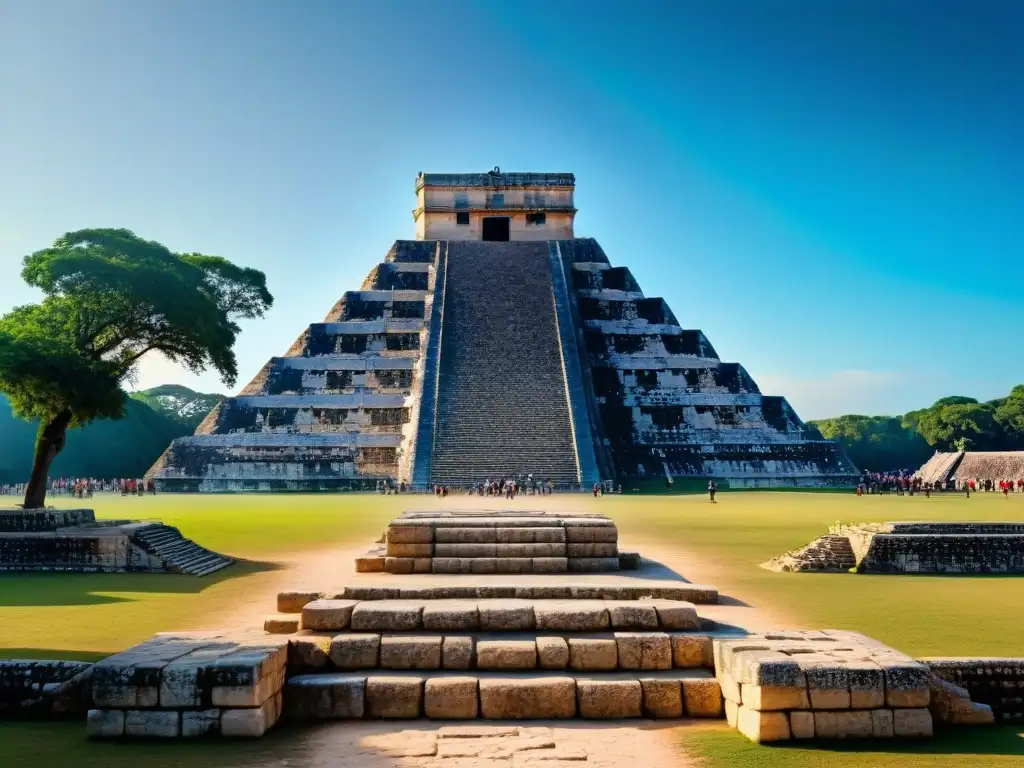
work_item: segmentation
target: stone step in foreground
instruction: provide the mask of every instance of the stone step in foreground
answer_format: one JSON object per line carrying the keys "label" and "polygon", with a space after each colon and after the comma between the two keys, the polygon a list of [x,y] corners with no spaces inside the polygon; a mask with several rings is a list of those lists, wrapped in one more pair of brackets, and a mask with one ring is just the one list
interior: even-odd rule
{"label": "stone step in foreground", "polygon": [[718,592],[715,587],[674,581],[625,579],[613,584],[596,584],[576,583],[560,580],[537,581],[527,584],[475,583],[443,584],[422,586],[353,585],[330,591],[306,590],[291,590],[277,594],[277,611],[283,614],[300,613],[306,604],[318,599],[343,599],[363,601],[381,600],[502,599],[587,600],[625,600],[660,599],[689,602],[695,604],[717,604]]}
{"label": "stone step in foreground", "polygon": [[288,654],[288,639],[255,631],[243,632],[212,632],[166,633],[94,664],[92,682],[93,708],[87,715],[87,733],[94,737],[191,737],[217,732],[227,736],[258,737],[277,722],[280,715]]}
{"label": "stone step in foreground", "polygon": [[302,606],[301,628],[319,631],[336,631],[340,630],[402,632],[421,630],[511,632],[523,631],[592,632],[611,629],[628,630],[695,630],[701,627],[695,606],[689,602],[659,599],[643,600],[558,600],[510,599],[453,600],[369,600],[319,599]]}
{"label": "stone step in foreground", "polygon": [[356,674],[352,673],[301,675],[289,679],[284,694],[284,713],[288,718],[315,720],[374,718],[491,719],[505,720],[583,718],[638,718],[721,717],[722,701],[719,685],[708,671],[695,670],[684,672],[621,673],[597,675],[552,672],[515,673],[481,672]]}
{"label": "stone step in foreground", "polygon": [[753,741],[761,742],[797,739],[932,737],[933,730],[932,716],[929,710],[931,671],[926,665],[859,633],[835,630],[789,631],[714,640],[715,669],[725,700],[726,720]]}
{"label": "stone step in foreground", "polygon": [[581,634],[535,634],[523,632],[496,634],[434,634],[418,635],[345,632],[338,634],[304,631],[289,636],[289,674],[377,669],[420,670],[498,670],[507,671],[567,669],[582,671],[713,669],[712,637],[706,634],[679,632],[614,632]]}

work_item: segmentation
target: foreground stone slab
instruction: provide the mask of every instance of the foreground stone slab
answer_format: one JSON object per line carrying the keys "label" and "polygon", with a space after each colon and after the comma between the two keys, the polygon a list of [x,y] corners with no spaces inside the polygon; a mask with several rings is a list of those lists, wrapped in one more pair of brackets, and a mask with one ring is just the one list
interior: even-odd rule
{"label": "foreground stone slab", "polygon": [[568,644],[565,638],[559,637],[537,637],[536,644],[538,659],[538,665],[544,669],[564,669],[568,666],[570,657]]}
{"label": "foreground stone slab", "polygon": [[265,618],[263,626],[264,631],[270,634],[291,634],[299,631],[301,623],[301,616],[290,614],[274,614]]}
{"label": "foreground stone slab", "polygon": [[480,679],[479,684],[481,714],[486,719],[546,719],[573,718],[576,712],[576,683],[572,677],[549,677],[498,679]]}
{"label": "foreground stone slab", "polygon": [[442,645],[442,661],[444,669],[455,669],[464,670],[473,668],[475,664],[475,641],[473,637],[459,636],[445,636]]}
{"label": "foreground stone slab", "polygon": [[325,720],[362,718],[365,711],[365,699],[366,677],[343,674],[328,674],[326,675],[302,675],[291,678],[287,684],[284,699],[286,717],[297,719]]}
{"label": "foreground stone slab", "polygon": [[615,670],[618,664],[617,644],[615,638],[605,637],[569,637],[568,641],[569,651],[569,665],[574,670],[586,671],[601,670]]}
{"label": "foreground stone slab", "polygon": [[386,669],[412,669],[429,670],[441,668],[443,636],[385,636],[381,638],[380,655],[380,667]]}
{"label": "foreground stone slab", "polygon": [[686,713],[689,717],[706,718],[717,718],[722,716],[722,699],[721,688],[716,679],[687,679],[682,680],[682,687]]}
{"label": "foreground stone slab", "polygon": [[329,648],[329,658],[334,667],[341,669],[371,669],[379,665],[381,638],[377,633],[350,633],[336,636],[332,638]]}
{"label": "foreground stone slab", "polygon": [[583,600],[563,601],[549,601],[537,602],[533,607],[537,630],[550,631],[592,632],[607,629],[610,625],[608,609],[598,601]]}
{"label": "foreground stone slab", "polygon": [[302,609],[302,628],[317,631],[340,631],[349,627],[354,608],[359,604],[355,600],[319,599],[306,604]]}
{"label": "foreground stone slab", "polygon": [[533,601],[508,599],[506,600],[482,600],[478,602],[480,630],[494,632],[504,632],[527,631],[534,629],[535,623],[535,611]]}
{"label": "foreground stone slab", "polygon": [[677,680],[653,678],[641,678],[643,716],[654,718],[679,718],[683,716],[684,709],[683,704],[681,682]]}
{"label": "foreground stone slab", "polygon": [[580,717],[588,718],[618,718],[637,717],[641,715],[643,694],[640,680],[603,680],[595,678],[585,679],[577,677],[576,684],[577,698]]}
{"label": "foreground stone slab", "polygon": [[121,710],[106,710],[92,709],[87,712],[87,736],[95,738],[115,738],[123,736],[125,731],[125,712]]}
{"label": "foreground stone slab", "polygon": [[561,577],[557,582],[532,585],[492,583],[482,584],[449,584],[426,586],[348,585],[328,596],[340,599],[366,600],[401,599],[430,600],[435,599],[495,599],[500,598],[545,599],[657,600],[661,599],[698,604],[712,604],[718,602],[718,591],[712,586],[653,580],[631,579],[627,583],[597,584],[575,582]]}
{"label": "foreground stone slab", "polygon": [[617,647],[618,665],[619,669],[647,670],[664,670],[671,669],[673,664],[672,646],[668,633],[654,632],[649,633],[631,632],[615,632],[614,637]]}
{"label": "foreground stone slab", "polygon": [[360,601],[351,612],[351,629],[358,631],[408,631],[422,628],[422,616],[424,605],[423,601],[401,600]]}
{"label": "foreground stone slab", "polygon": [[438,677],[428,679],[425,684],[424,703],[424,711],[427,718],[440,719],[475,719],[479,714],[478,683],[475,677],[464,677]]}
{"label": "foreground stone slab", "polygon": [[424,603],[422,619],[424,629],[442,631],[475,630],[479,628],[480,622],[478,607],[476,601],[470,600],[433,600]]}
{"label": "foreground stone slab", "polygon": [[789,719],[786,713],[780,712],[761,712],[740,706],[737,715],[737,729],[750,740],[759,743],[771,742],[788,740],[791,735],[789,727]]}
{"label": "foreground stone slab", "polygon": [[278,593],[277,598],[277,612],[280,614],[297,614],[301,613],[303,607],[309,603],[327,596],[324,593],[311,590],[298,590]]}
{"label": "foreground stone slab", "polygon": [[372,717],[385,718],[412,719],[420,716],[423,698],[424,676],[396,676],[372,675],[367,677],[366,692],[367,714]]}
{"label": "foreground stone slab", "polygon": [[124,732],[125,736],[155,738],[175,738],[180,736],[180,714],[175,711],[141,710],[128,710],[124,715]]}
{"label": "foreground stone slab", "polygon": [[258,738],[276,723],[281,714],[283,703],[283,696],[279,693],[270,698],[260,707],[237,709],[227,709],[222,711],[220,725],[221,735],[233,737]]}
{"label": "foreground stone slab", "polygon": [[532,669],[537,666],[537,648],[534,640],[502,640],[500,641],[479,641],[476,646],[477,661],[476,666],[480,669],[505,670],[519,670]]}

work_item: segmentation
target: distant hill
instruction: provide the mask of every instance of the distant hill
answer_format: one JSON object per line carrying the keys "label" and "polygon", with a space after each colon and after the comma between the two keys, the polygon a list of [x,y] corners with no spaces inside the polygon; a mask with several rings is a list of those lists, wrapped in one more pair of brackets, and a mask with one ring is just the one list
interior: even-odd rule
{"label": "distant hill", "polygon": [[131,397],[146,404],[152,409],[187,428],[189,433],[195,430],[208,413],[223,399],[224,395],[199,393],[180,385],[163,385],[131,394]]}
{"label": "distant hill", "polygon": [[[51,476],[80,477],[140,477],[162,453],[174,438],[190,434],[222,396],[197,393],[183,386],[166,385],[132,394],[125,403],[125,416],[117,421],[101,420],[82,428],[68,431],[66,448],[53,462]],[[23,482],[29,477],[33,455],[33,446],[38,425],[15,418],[6,399],[0,394],[0,483]]]}

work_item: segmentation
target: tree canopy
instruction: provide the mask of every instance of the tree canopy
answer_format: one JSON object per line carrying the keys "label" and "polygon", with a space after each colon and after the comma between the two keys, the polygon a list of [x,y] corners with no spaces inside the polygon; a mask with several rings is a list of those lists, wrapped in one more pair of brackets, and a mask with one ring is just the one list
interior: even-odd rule
{"label": "tree canopy", "polygon": [[810,422],[818,427],[824,437],[841,441],[852,461],[861,469],[875,471],[914,468],[923,464],[934,451],[979,450],[1024,450],[1024,385],[1016,385],[1007,397],[984,403],[970,397],[954,396],[941,398],[930,407],[910,412],[902,416],[870,416],[850,415]]}
{"label": "tree canopy", "polygon": [[18,307],[0,319],[0,391],[7,395],[17,416],[41,421],[36,464],[42,459],[41,450],[49,454],[44,467],[34,466],[31,486],[63,447],[64,429],[102,418],[118,418],[123,413],[125,394],[121,384],[130,379],[139,361],[150,352],[159,352],[195,373],[213,367],[229,387],[237,379],[237,363],[233,348],[240,329],[237,320],[261,317],[273,302],[262,272],[237,266],[224,258],[196,253],[176,253],[159,243],[142,239],[125,229],[88,229],[66,234],[47,248],[24,257],[22,278],[43,292],[41,303]]}

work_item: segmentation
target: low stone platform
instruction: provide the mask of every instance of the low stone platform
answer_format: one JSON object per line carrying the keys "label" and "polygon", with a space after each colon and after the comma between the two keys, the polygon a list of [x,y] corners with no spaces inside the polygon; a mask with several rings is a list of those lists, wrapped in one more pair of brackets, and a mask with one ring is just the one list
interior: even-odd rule
{"label": "low stone platform", "polygon": [[825,630],[821,631],[792,631],[714,640],[715,670],[725,701],[727,721],[752,740],[760,742],[796,739],[932,737],[933,723],[929,709],[931,676],[928,666],[856,632]]}
{"label": "low stone platform", "polygon": [[828,534],[801,548],[772,559],[761,566],[767,569],[779,571],[855,571],[867,573],[1024,573],[1024,524],[1015,522],[889,522],[833,526]]}
{"label": "low stone platform", "polygon": [[92,676],[93,709],[88,712],[87,733],[94,737],[144,736],[165,738],[188,737],[217,733],[227,736],[260,736],[279,720],[288,654],[288,640],[255,630],[246,632],[206,632],[166,633],[94,664]]}
{"label": "low stone platform", "polygon": [[0,510],[0,572],[52,571],[63,572],[164,572],[204,576],[234,563],[232,559],[206,549],[181,535],[177,528],[152,521],[138,522],[127,520],[96,520],[93,510],[27,510]]}
{"label": "low stone platform", "polygon": [[566,573],[594,573],[619,571],[620,565],[616,527],[610,519],[599,515],[526,511],[501,512],[464,510],[449,512],[408,512],[388,525],[384,553],[370,553],[357,560],[357,571],[382,571],[398,574],[423,573],[449,574]]}

